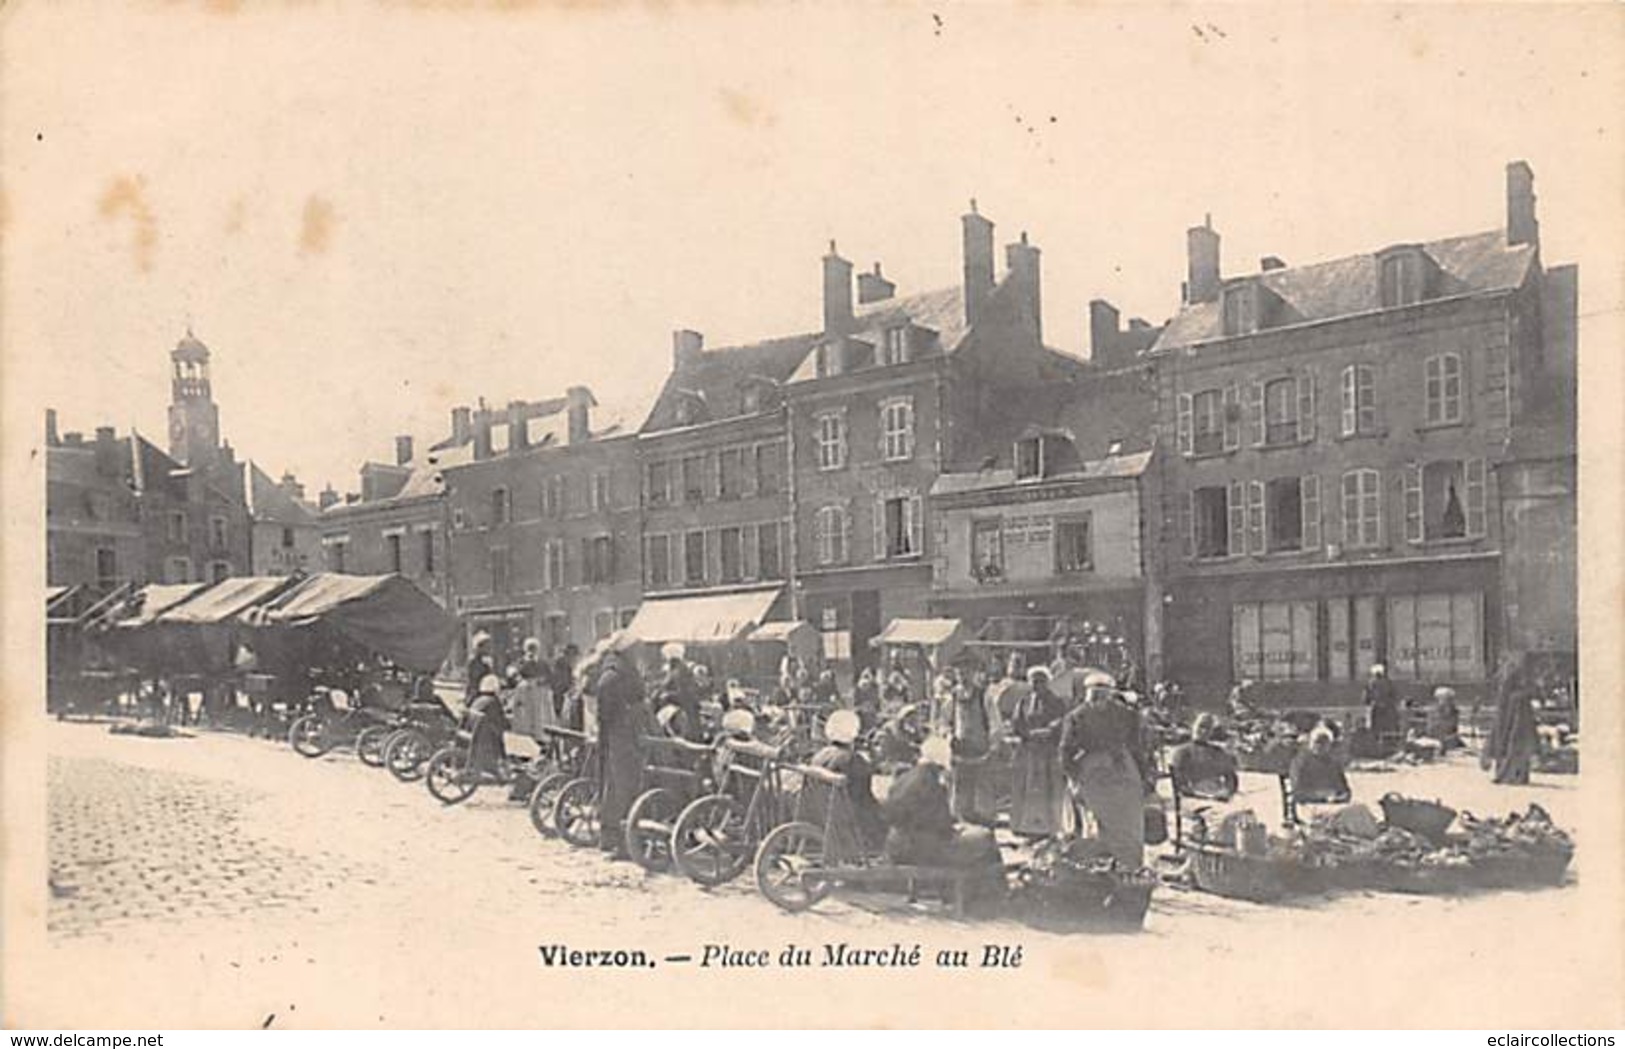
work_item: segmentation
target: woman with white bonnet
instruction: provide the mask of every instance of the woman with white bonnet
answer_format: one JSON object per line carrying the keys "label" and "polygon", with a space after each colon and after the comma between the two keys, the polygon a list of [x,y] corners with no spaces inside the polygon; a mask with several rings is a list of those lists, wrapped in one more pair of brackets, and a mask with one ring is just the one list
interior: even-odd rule
{"label": "woman with white bonnet", "polygon": [[1098,838],[1121,867],[1136,871],[1144,865],[1144,799],[1147,779],[1141,764],[1142,725],[1139,713],[1125,702],[1110,674],[1095,669],[1082,676],[1083,701],[1066,719],[1061,735],[1060,753],[1075,792],[1097,828]]}
{"label": "woman with white bonnet", "polygon": [[1065,803],[1065,783],[1060,764],[1058,747],[1059,731],[1067,710],[1066,704],[1051,688],[1051,675],[1046,667],[1036,666],[1026,671],[1029,688],[1016,705],[1008,726],[1017,741],[1013,775],[1010,827],[1018,835],[1035,838],[1052,836],[1061,830]]}
{"label": "woman with white bonnet", "polygon": [[878,849],[885,839],[886,825],[879,802],[873,792],[873,766],[856,745],[862,723],[856,712],[849,710],[836,710],[825,722],[823,732],[826,743],[812,758],[811,765],[840,774],[846,778],[847,790],[865,847],[869,849]]}

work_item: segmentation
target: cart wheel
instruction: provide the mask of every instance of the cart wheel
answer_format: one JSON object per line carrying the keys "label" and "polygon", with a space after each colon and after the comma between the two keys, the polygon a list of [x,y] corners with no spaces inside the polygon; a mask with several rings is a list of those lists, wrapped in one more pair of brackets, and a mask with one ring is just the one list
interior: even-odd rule
{"label": "cart wheel", "polygon": [[556,836],[557,832],[552,822],[554,806],[563,787],[572,781],[574,777],[562,771],[556,771],[542,776],[538,781],[530,796],[528,807],[530,821],[540,835],[550,838]]}
{"label": "cart wheel", "polygon": [[657,787],[641,793],[631,806],[625,824],[624,836],[627,850],[634,860],[647,871],[658,873],[666,871],[672,864],[671,842],[675,820],[681,811],[678,796],[666,788]]}
{"label": "cart wheel", "polygon": [[552,812],[552,823],[559,835],[570,845],[583,848],[597,846],[600,835],[600,819],[598,786],[592,779],[578,778],[567,782],[559,791]]}
{"label": "cart wheel", "polygon": [[403,729],[398,732],[386,743],[384,751],[384,763],[391,775],[401,782],[413,782],[422,776],[424,765],[431,753],[432,748],[429,738],[418,729]]}
{"label": "cart wheel", "polygon": [[374,725],[363,729],[356,737],[355,746],[357,756],[362,763],[370,767],[378,768],[383,766],[383,746],[393,730],[386,726]]}
{"label": "cart wheel", "polygon": [[754,868],[757,887],[776,906],[793,913],[805,911],[827,896],[831,886],[825,875],[825,837],[821,828],[807,822],[794,822],[777,827],[765,837],[756,853]]}
{"label": "cart wheel", "polygon": [[316,714],[307,714],[296,720],[289,730],[289,741],[295,751],[306,758],[316,758],[325,754],[331,747],[323,720]]}
{"label": "cart wheel", "polygon": [[738,876],[750,860],[750,849],[742,812],[729,795],[714,794],[697,799],[683,810],[672,832],[671,845],[675,864],[682,873],[696,883],[709,887],[723,884]]}
{"label": "cart wheel", "polygon": [[453,746],[443,748],[435,753],[429,760],[425,773],[425,779],[429,792],[444,804],[454,805],[464,801],[474,793],[476,782],[462,748]]}

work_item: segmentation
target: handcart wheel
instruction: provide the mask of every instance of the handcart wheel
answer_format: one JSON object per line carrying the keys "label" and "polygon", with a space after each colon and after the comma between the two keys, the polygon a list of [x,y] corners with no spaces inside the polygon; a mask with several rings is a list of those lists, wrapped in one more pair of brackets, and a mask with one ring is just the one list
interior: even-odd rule
{"label": "handcart wheel", "polygon": [[754,867],[757,886],[764,896],[781,909],[794,913],[807,910],[825,897],[832,887],[825,876],[825,837],[821,827],[805,822],[794,822],[777,827],[764,838],[756,854]]}
{"label": "handcart wheel", "polygon": [[356,737],[355,748],[357,756],[362,763],[370,767],[378,768],[383,766],[383,747],[386,740],[392,733],[392,729],[386,726],[376,725],[364,728]]}
{"label": "handcart wheel", "polygon": [[697,799],[683,810],[672,832],[671,846],[676,867],[691,880],[706,887],[721,885],[737,877],[749,862],[750,852],[743,816],[732,798],[724,794],[714,794]]}
{"label": "handcart wheel", "polygon": [[427,736],[418,729],[402,729],[386,744],[384,752],[385,764],[393,777],[402,782],[412,782],[421,777],[424,765],[431,752],[431,745]]}
{"label": "handcart wheel", "polygon": [[295,751],[306,758],[316,758],[322,756],[331,748],[322,718],[314,714],[308,714],[297,719],[289,729],[289,742]]}
{"label": "handcart wheel", "polygon": [[474,793],[476,785],[462,747],[443,747],[430,758],[425,773],[426,786],[431,794],[446,805],[454,805],[464,801]]}
{"label": "handcart wheel", "polygon": [[552,813],[552,822],[559,835],[570,845],[583,848],[598,845],[600,836],[600,820],[598,786],[595,781],[587,778],[577,778],[566,784],[559,792]]}
{"label": "handcart wheel", "polygon": [[640,794],[631,807],[626,820],[624,834],[627,851],[638,864],[648,871],[658,873],[670,868],[672,861],[672,835],[675,821],[681,810],[677,796],[668,789],[657,787]]}
{"label": "handcart wheel", "polygon": [[552,822],[554,806],[563,787],[572,781],[573,777],[563,771],[555,771],[541,777],[532,791],[528,805],[528,811],[531,823],[538,833],[545,837],[554,837],[557,832]]}

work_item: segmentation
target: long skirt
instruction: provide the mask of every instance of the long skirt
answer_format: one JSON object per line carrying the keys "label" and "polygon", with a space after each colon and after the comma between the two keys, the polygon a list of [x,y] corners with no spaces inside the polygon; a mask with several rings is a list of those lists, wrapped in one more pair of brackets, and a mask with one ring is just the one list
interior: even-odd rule
{"label": "long skirt", "polygon": [[1136,871],[1144,865],[1144,832],[1143,783],[1131,758],[1124,752],[1101,752],[1085,755],[1079,762],[1074,783],[1079,799],[1095,823],[1100,841],[1120,866]]}
{"label": "long skirt", "polygon": [[987,757],[957,759],[952,770],[952,790],[951,797],[953,816],[961,821],[991,826],[996,818],[998,798],[998,787],[994,767]]}
{"label": "long skirt", "polygon": [[1017,751],[1014,768],[1010,829],[1016,834],[1040,836],[1054,835],[1062,829],[1066,789],[1057,751],[1052,742],[1022,743]]}
{"label": "long skirt", "polygon": [[607,850],[618,849],[621,845],[622,824],[640,787],[641,755],[634,726],[629,722],[623,725],[605,726],[601,732],[601,760],[602,780],[600,809],[601,847]]}

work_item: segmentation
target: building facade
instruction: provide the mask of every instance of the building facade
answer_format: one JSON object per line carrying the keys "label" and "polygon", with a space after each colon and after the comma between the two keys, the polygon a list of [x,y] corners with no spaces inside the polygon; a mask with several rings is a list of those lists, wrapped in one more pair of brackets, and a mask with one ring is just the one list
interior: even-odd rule
{"label": "building facade", "polygon": [[320,570],[322,566],[322,548],[316,508],[305,501],[303,487],[292,474],[285,473],[279,481],[274,480],[254,462],[244,463],[250,534],[250,574],[258,576],[279,576]]}
{"label": "building facade", "polygon": [[1222,275],[1218,235],[1209,224],[1189,230],[1185,302],[1149,352],[1158,367],[1158,436],[1166,443],[1161,544],[1166,554],[1167,673],[1203,698],[1216,699],[1233,681],[1254,680],[1264,698],[1333,705],[1354,703],[1371,666],[1382,662],[1402,689],[1419,692],[1442,683],[1479,695],[1507,643],[1502,582],[1505,537],[1501,465],[1516,435],[1539,411],[1537,392],[1549,386],[1546,314],[1566,308],[1551,292],[1540,257],[1531,173],[1520,163],[1508,167],[1506,227],[1296,268],[1267,257],[1255,274]]}

